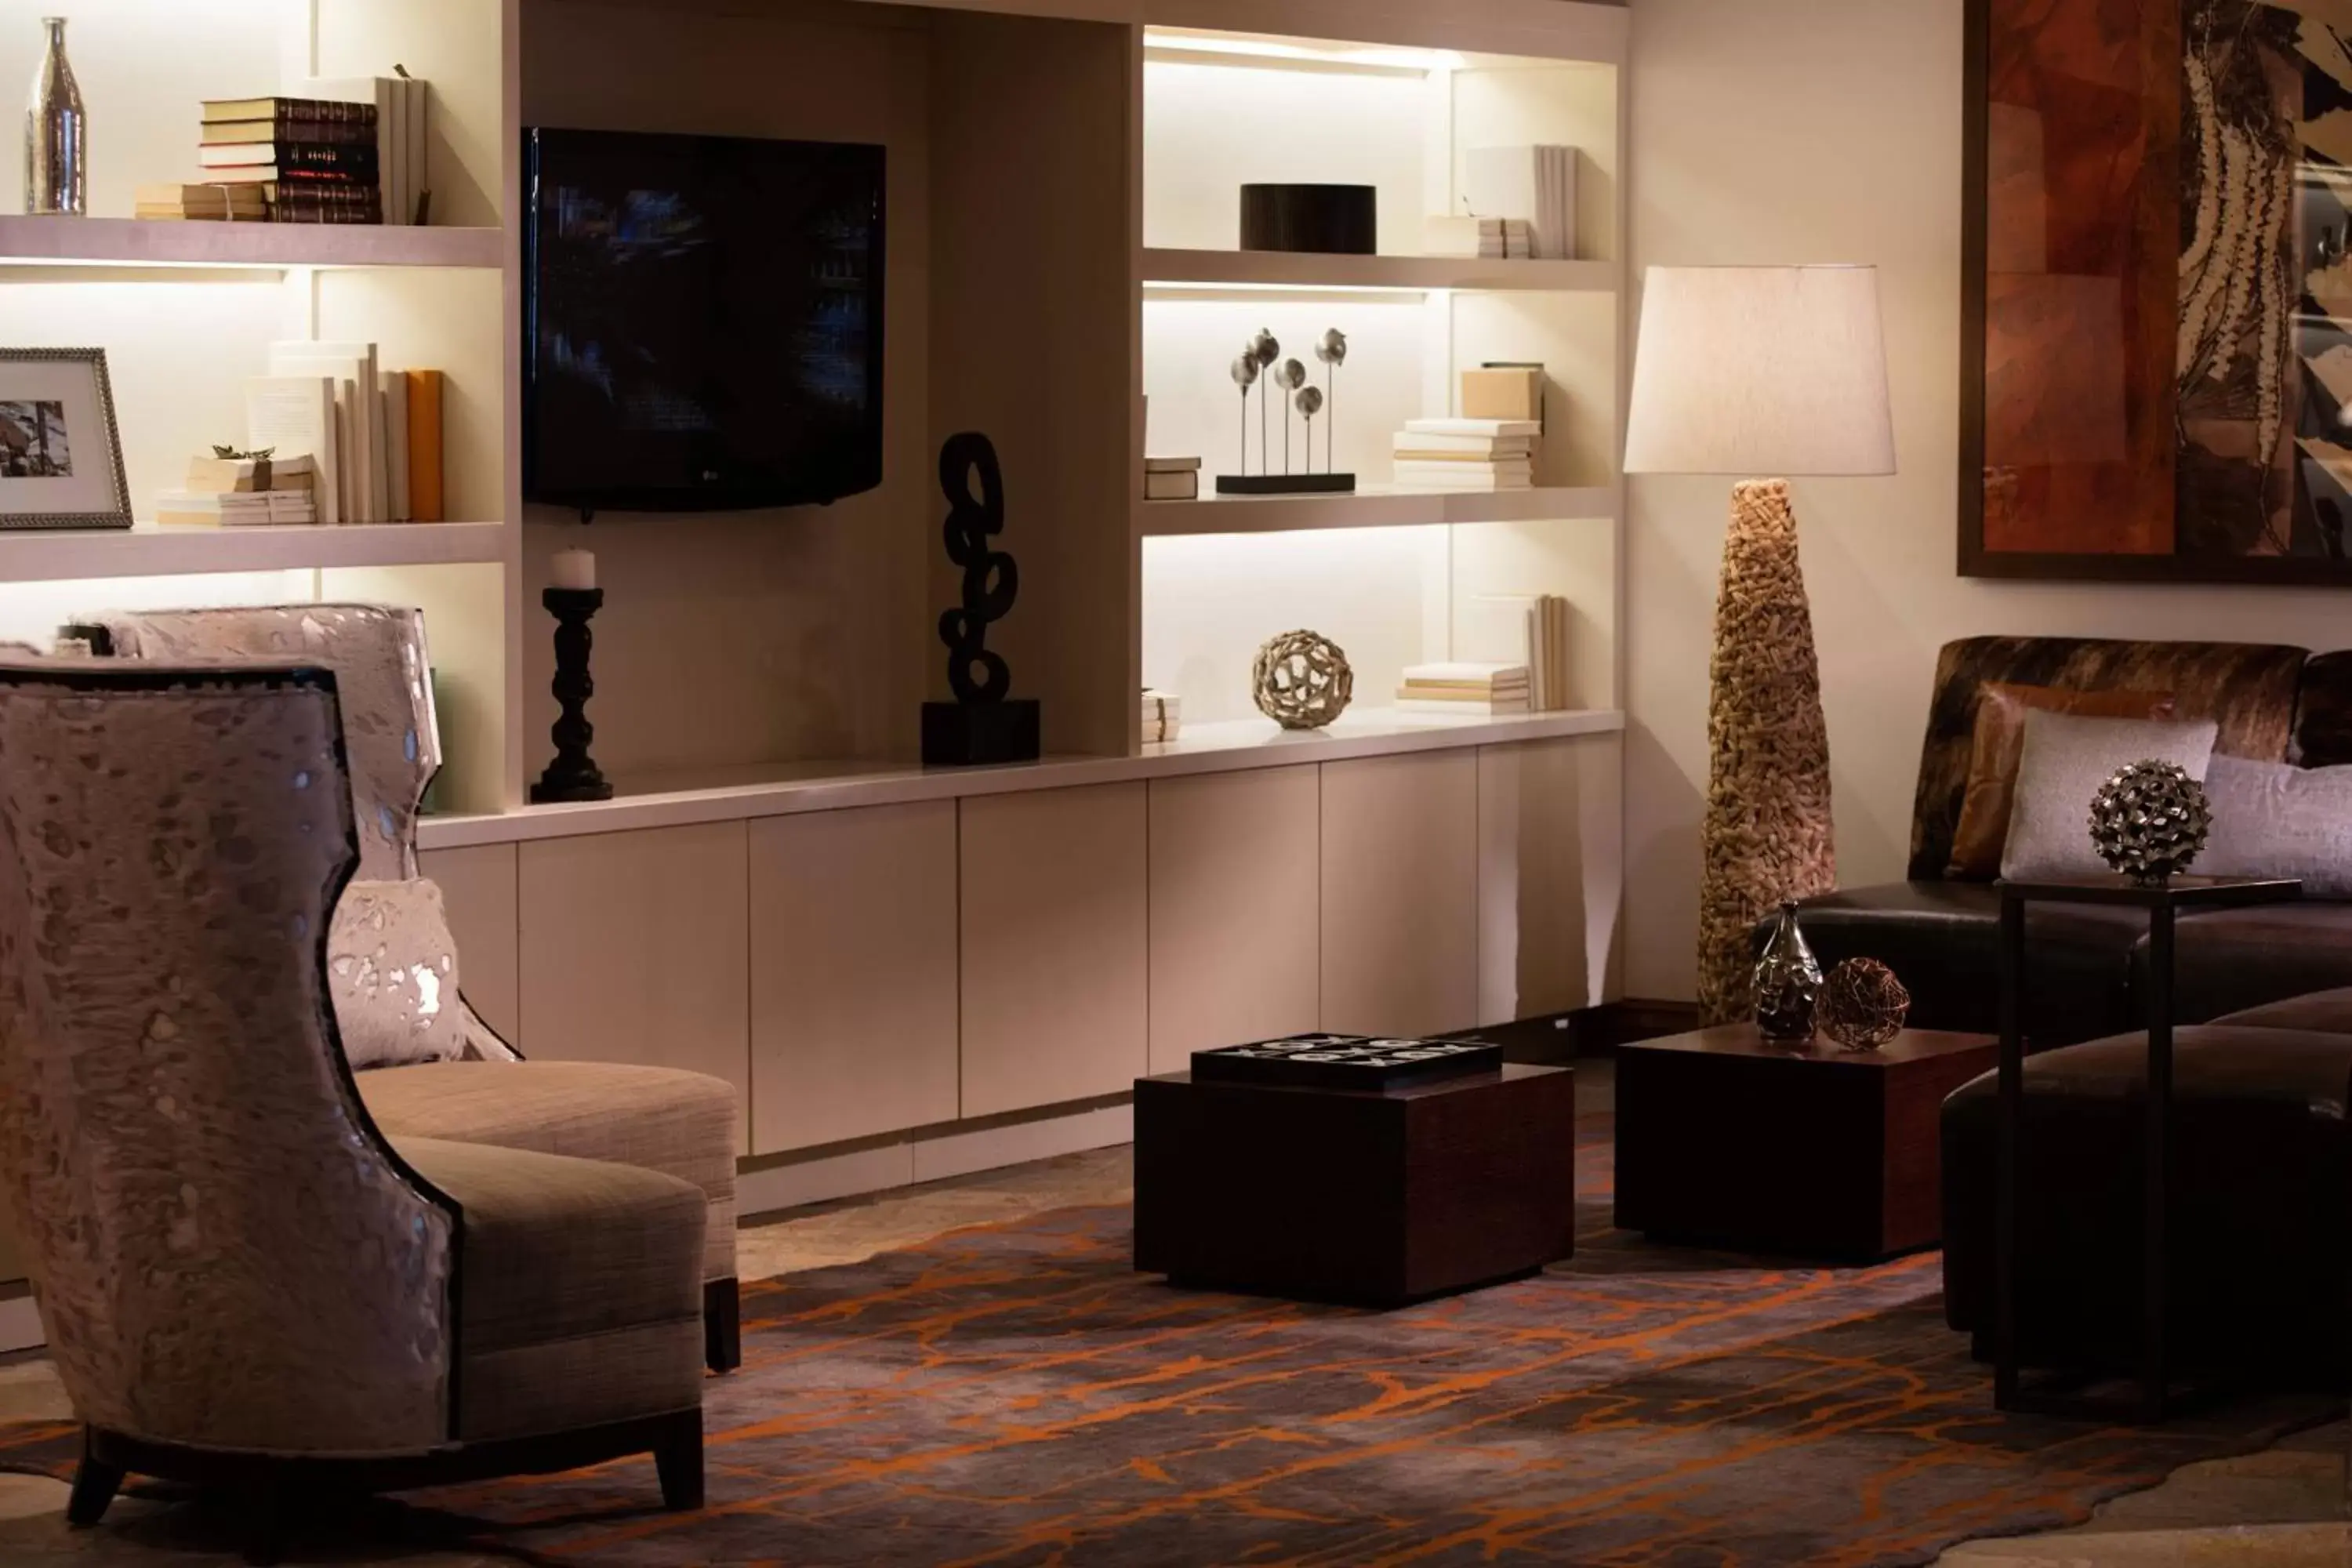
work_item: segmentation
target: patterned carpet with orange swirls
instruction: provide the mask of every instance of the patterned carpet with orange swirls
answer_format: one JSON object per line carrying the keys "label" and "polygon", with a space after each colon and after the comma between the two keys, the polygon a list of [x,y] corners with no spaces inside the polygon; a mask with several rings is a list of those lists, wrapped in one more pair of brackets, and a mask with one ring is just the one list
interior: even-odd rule
{"label": "patterned carpet with orange swirls", "polygon": [[[1554,1563],[1732,1567],[1922,1563],[1961,1538],[2057,1527],[2186,1463],[2255,1448],[2335,1409],[2320,1398],[2250,1400],[2150,1431],[2001,1416],[1990,1409],[1988,1375],[1941,1322],[1936,1254],[1859,1270],[1801,1267],[1654,1247],[1609,1227],[1609,1119],[1580,1121],[1581,1234],[1577,1257],[1540,1277],[1402,1311],[1376,1313],[1177,1290],[1130,1270],[1125,1208],[1067,1209],[748,1289],[744,1369],[708,1385],[709,1509],[688,1517],[655,1512],[646,1463],[433,1492],[415,1499],[439,1537],[540,1563],[639,1568],[706,1563],[1090,1565]],[[60,1427],[0,1428],[0,1465],[63,1468],[72,1440]]]}

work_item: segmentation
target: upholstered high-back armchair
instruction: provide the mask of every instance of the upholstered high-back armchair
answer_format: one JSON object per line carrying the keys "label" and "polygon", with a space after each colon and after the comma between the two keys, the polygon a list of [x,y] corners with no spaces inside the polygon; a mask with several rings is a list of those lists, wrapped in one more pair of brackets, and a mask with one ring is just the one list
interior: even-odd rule
{"label": "upholstered high-back armchair", "polygon": [[383,1135],[355,1089],[329,1000],[328,921],[359,858],[333,675],[320,668],[0,661],[0,1188],[18,1229],[52,1356],[89,1440],[69,1514],[94,1524],[127,1470],[246,1486],[261,1556],[273,1551],[278,1500],[292,1479],[343,1468],[359,1486],[391,1486],[656,1452],[674,1506],[699,1503],[701,1192],[688,1183],[632,1166]]}
{"label": "upholstered high-back armchair", "polygon": [[[360,1074],[361,1093],[387,1131],[641,1164],[698,1184],[707,1194],[705,1289],[709,1365],[724,1372],[740,1364],[735,1180],[740,1107],[731,1085],[706,1075],[650,1066],[562,1060],[562,1041],[540,1042],[539,1060],[525,1062],[459,996],[459,1029],[467,1059],[374,1067]],[[394,883],[417,876],[416,826],[423,795],[442,763],[424,616],[416,608],[346,603],[106,613],[89,618],[106,628],[117,657],[194,661],[257,658],[312,663],[334,671],[341,692],[361,849],[360,878]]]}

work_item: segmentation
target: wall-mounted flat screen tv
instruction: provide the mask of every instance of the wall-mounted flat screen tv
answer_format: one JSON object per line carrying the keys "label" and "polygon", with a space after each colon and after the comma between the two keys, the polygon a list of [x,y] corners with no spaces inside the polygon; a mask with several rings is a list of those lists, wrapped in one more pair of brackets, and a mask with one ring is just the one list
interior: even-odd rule
{"label": "wall-mounted flat screen tv", "polygon": [[701,511],[824,502],[876,487],[881,471],[885,149],[872,145],[535,128],[525,132],[523,489],[526,500],[593,510]]}

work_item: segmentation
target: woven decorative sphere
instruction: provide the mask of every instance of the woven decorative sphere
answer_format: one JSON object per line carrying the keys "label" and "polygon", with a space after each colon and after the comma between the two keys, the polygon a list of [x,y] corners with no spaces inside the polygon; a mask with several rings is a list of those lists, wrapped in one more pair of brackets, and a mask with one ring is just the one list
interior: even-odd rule
{"label": "woven decorative sphere", "polygon": [[2173,874],[2186,869],[2207,842],[2211,820],[2209,799],[2202,784],[2175,763],[2149,760],[2125,766],[2107,780],[2091,802],[2089,823],[2092,844],[2104,861],[2142,886],[2161,885]]}
{"label": "woven decorative sphere", "polygon": [[1312,630],[1300,629],[1284,633],[1267,641],[1257,653],[1253,667],[1254,697],[1258,709],[1286,730],[1313,730],[1330,724],[1348,708],[1352,697],[1352,670],[1341,647]]}
{"label": "woven decorative sphere", "polygon": [[1902,1030],[1912,998],[1890,968],[1876,959],[1855,957],[1838,963],[1825,977],[1816,1010],[1821,1027],[1833,1041],[1850,1050],[1872,1050],[1883,1046]]}

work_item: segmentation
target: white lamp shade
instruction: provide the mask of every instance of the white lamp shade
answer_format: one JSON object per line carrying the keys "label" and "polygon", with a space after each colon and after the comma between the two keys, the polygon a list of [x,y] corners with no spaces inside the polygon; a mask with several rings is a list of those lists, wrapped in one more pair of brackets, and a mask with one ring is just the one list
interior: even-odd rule
{"label": "white lamp shade", "polygon": [[1795,266],[1745,268],[1649,268],[1646,272],[1627,433],[1625,472],[1759,476],[1892,474],[1895,468],[1875,270],[1866,267]]}

